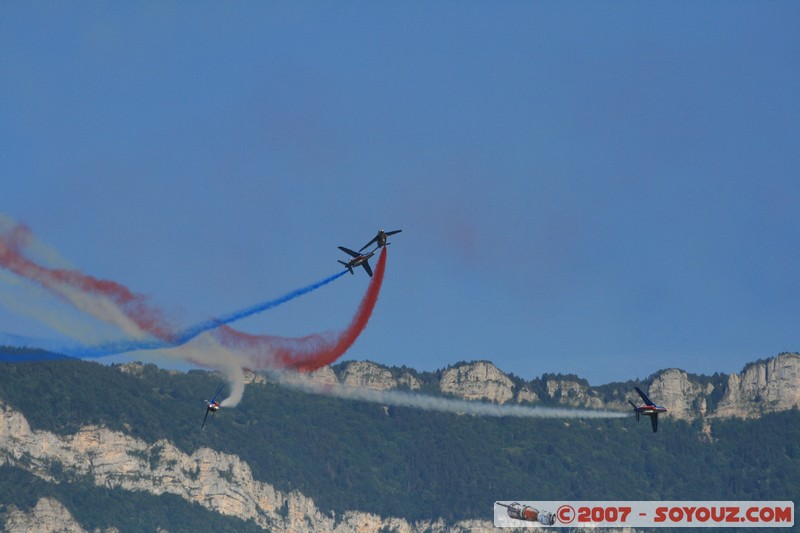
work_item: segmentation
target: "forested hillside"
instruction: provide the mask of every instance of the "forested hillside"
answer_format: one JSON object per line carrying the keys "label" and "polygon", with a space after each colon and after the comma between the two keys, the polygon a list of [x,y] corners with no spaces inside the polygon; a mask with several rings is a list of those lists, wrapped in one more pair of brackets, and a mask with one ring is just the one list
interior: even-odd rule
{"label": "forested hillside", "polygon": [[78,522],[91,530],[108,528],[112,524],[124,531],[155,531],[167,524],[170,531],[235,531],[245,533],[264,532],[251,521],[246,521],[212,512],[199,505],[187,502],[178,496],[168,494],[154,495],[139,491],[111,490],[95,486],[90,479],[64,479],[59,483],[50,483],[40,479],[21,468],[0,465],[0,514],[4,513],[4,507],[13,505],[20,509],[27,510],[34,507],[41,497],[53,497],[68,507]]}
{"label": "forested hillside", "polygon": [[[219,376],[206,372],[175,373],[147,364],[139,376],[123,372],[117,367],[72,360],[0,364],[0,401],[23,413],[33,428],[68,435],[89,424],[104,426],[153,443],[166,438],[188,454],[203,446],[238,456],[251,466],[255,479],[273,484],[278,490],[297,490],[310,497],[324,511],[360,510],[414,520],[442,517],[448,520],[489,517],[494,500],[623,500],[800,500],[800,413],[796,410],[770,414],[754,420],[712,420],[689,423],[663,418],[658,434],[651,433],[648,421],[636,423],[635,419],[561,419],[481,418],[394,407],[307,394],[270,383],[249,385],[238,408],[220,410],[200,431],[205,401],[221,382]],[[145,503],[152,506],[155,496],[136,494],[135,498],[93,487],[91,480],[64,479],[82,496],[69,499],[74,514],[92,516],[89,508],[101,504],[111,510]],[[0,493],[4,504],[32,505],[36,494],[64,494],[64,489],[42,481],[30,482],[30,474],[7,465],[0,476]],[[183,502],[174,508],[191,513],[191,505]],[[22,481],[29,488],[23,492],[13,492]]]}

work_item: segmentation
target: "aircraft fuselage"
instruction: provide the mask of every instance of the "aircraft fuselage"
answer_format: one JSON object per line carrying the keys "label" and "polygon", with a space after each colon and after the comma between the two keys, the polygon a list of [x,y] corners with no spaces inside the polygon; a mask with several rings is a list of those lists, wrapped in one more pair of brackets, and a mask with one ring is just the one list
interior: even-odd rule
{"label": "aircraft fuselage", "polygon": [[362,247],[359,251],[362,251],[374,243],[376,244],[376,249],[387,245],[388,244],[387,240],[388,236],[394,235],[401,232],[403,230],[395,230],[387,232],[382,229],[380,229],[377,234],[372,240]]}
{"label": "aircraft fuselage", "polygon": [[667,412],[667,408],[660,406],[654,406],[642,405],[637,408],[641,414],[645,415],[652,416]]}
{"label": "aircraft fuselage", "polygon": [[354,259],[350,261],[350,265],[355,267],[356,266],[361,266],[369,257],[365,255]]}
{"label": "aircraft fuselage", "polygon": [[370,277],[373,275],[368,260],[377,252],[374,250],[364,254],[359,253],[339,245],[339,249],[352,257],[353,258],[346,262],[342,261],[338,261],[342,264],[353,274],[354,273],[353,268],[359,266],[363,267]]}

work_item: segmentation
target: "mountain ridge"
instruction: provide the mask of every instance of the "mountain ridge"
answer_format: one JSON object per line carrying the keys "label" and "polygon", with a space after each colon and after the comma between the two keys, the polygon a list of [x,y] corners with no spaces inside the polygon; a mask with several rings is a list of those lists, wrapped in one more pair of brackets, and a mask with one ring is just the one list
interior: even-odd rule
{"label": "mountain ridge", "polygon": [[482,400],[500,404],[513,403],[554,405],[609,410],[628,410],[627,398],[640,401],[632,390],[634,384],[646,386],[654,401],[670,407],[670,416],[687,420],[701,418],[756,417],[762,414],[800,407],[800,354],[786,352],[770,358],[748,363],[740,373],[707,376],[691,374],[675,367],[657,371],[644,380],[632,380],[591,387],[585,379],[572,375],[547,374],[529,381],[503,372],[490,361],[460,362],[437,371],[412,373],[405,367],[387,367],[370,361],[342,362],[330,369],[325,367],[310,375],[311,380],[323,384],[338,384],[383,390],[406,389],[412,391],[427,391],[468,400]]}
{"label": "mountain ridge", "polygon": [[[363,510],[363,503],[335,511],[290,483],[282,488],[265,480],[263,466],[258,470],[249,463],[264,452],[218,438],[241,426],[240,436],[264,424],[250,406],[226,411],[201,433],[196,432],[194,420],[181,420],[175,415],[186,410],[178,386],[196,390],[219,380],[212,373],[195,371],[185,374],[138,363],[102,367],[94,363],[72,362],[66,365],[44,364],[45,373],[27,391],[53,380],[68,381],[65,392],[41,395],[24,405],[58,402],[39,411],[35,428],[20,409],[8,404],[14,381],[28,379],[35,367],[7,366],[0,392],[0,468],[17,468],[49,483],[90,483],[99,490],[152,494],[156,499],[170,495],[214,513],[243,520],[266,531],[368,532],[489,531],[492,522],[476,518],[410,518],[402,513]],[[485,431],[504,431],[483,449],[498,457],[489,461],[516,469],[520,463],[544,475],[545,460],[555,458],[566,465],[587,455],[577,437],[594,435],[614,438],[605,445],[611,451],[633,436],[643,446],[678,446],[668,453],[679,454],[688,445],[691,455],[708,454],[706,461],[717,460],[706,442],[717,441],[729,447],[736,431],[718,424],[731,419],[751,420],[786,411],[796,414],[796,371],[800,354],[783,354],[747,365],[739,375],[695,376],[673,368],[654,373],[646,383],[655,400],[670,407],[673,420],[655,436],[627,422],[535,421],[514,424],[447,415],[403,415],[407,411],[319,397],[312,402],[310,412],[325,418],[343,416],[333,427],[354,439],[352,446],[371,446],[379,451],[376,456],[402,452],[402,442],[395,453],[380,433],[391,427],[415,433],[409,441],[433,439],[419,449],[444,450],[455,465],[450,483],[475,483],[465,469],[476,468],[459,458],[460,449],[474,445],[463,436],[491,435]],[[320,383],[365,386],[378,390],[400,390],[480,401],[505,399],[497,404],[528,404],[627,409],[625,401],[631,382],[592,387],[580,377],[548,374],[531,381],[505,374],[488,361],[455,364],[436,372],[420,372],[406,368],[385,367],[369,362],[347,362],[321,369],[307,377]],[[329,471],[328,478],[343,488],[358,480],[357,471],[373,469],[370,463],[350,465],[336,448],[326,452],[331,437],[303,432],[316,424],[307,415],[293,416],[292,401],[306,401],[299,392],[285,399],[289,418],[281,418],[279,406],[271,402],[266,420],[274,446],[293,447],[292,424],[314,441],[308,458]],[[44,495],[24,506],[0,501],[0,521],[10,531],[41,530],[48,520],[73,523],[73,530],[115,531],[114,526],[98,526],[75,513],[75,504]],[[99,372],[118,393],[106,411],[81,413],[84,391],[97,379],[81,376],[83,372]],[[181,445],[169,439],[134,435],[162,410],[184,436]],[[274,399],[287,395],[269,376],[247,373],[249,395],[260,398],[270,390]],[[799,454],[794,448],[776,453],[764,443],[766,459],[751,453],[754,473],[787,470],[762,464],[771,455],[791,458]],[[493,498],[525,497],[525,494],[502,494],[512,486],[503,466],[496,481],[485,480]],[[596,468],[598,463],[590,458],[583,466],[565,466],[565,473],[546,476],[556,480],[574,469]],[[414,453],[405,469],[439,468],[437,462],[415,465]],[[424,437],[427,425],[420,423],[431,417],[430,426],[443,434]],[[378,498],[394,498],[392,484],[378,491]],[[295,477],[291,470],[269,474],[285,480]],[[683,400],[674,406],[656,394]],[[225,441],[234,453],[213,449]],[[96,423],[66,423],[76,416]],[[680,413],[697,408],[698,416],[688,417]],[[481,466],[477,479],[493,474]],[[142,410],[154,416],[137,418],[133,414]],[[569,442],[575,453],[563,451],[563,442]],[[554,473],[563,471],[557,463],[549,467]],[[139,406],[127,408],[127,396]],[[483,457],[479,450],[464,457]],[[161,531],[182,531],[174,525]],[[462,505],[477,501],[469,496]]]}

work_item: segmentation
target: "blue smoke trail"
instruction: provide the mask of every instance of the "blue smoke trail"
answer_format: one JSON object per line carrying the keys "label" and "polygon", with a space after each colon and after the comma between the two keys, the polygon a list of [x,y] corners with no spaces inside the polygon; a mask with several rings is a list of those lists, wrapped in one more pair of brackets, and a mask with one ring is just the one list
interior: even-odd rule
{"label": "blue smoke trail", "polygon": [[[37,353],[33,351],[20,356],[0,352],[0,361],[13,362],[24,360],[29,361],[34,360],[53,359],[56,352],[64,357],[89,358],[97,358],[134,351],[172,348],[185,344],[201,334],[221,326],[229,324],[276,307],[324,286],[344,275],[349,270],[344,270],[325,279],[294,291],[269,301],[260,303],[244,309],[204,321],[179,333],[171,340],[156,339],[152,338],[141,340],[126,340],[109,343],[98,346],[65,346],[57,350],[49,346],[46,352]],[[4,337],[22,340],[19,336],[0,335],[0,340]],[[42,346],[35,342],[25,344],[29,347]]]}
{"label": "blue smoke trail", "polygon": [[174,345],[178,346],[186,343],[199,335],[222,325],[226,325],[278,306],[298,297],[313,291],[337,279],[349,271],[344,270],[326,279],[267,302],[261,303],[248,308],[212,319],[189,328],[177,337]]}

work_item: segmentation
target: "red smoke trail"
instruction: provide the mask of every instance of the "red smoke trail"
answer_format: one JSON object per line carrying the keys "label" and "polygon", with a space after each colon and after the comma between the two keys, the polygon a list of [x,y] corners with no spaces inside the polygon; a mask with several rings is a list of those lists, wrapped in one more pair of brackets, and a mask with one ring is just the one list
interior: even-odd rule
{"label": "red smoke trail", "polygon": [[377,301],[385,272],[386,260],[386,247],[384,247],[379,257],[374,274],[367,291],[353,319],[346,329],[336,334],[316,334],[298,338],[291,338],[263,335],[252,335],[235,330],[226,326],[216,329],[216,336],[223,345],[251,354],[252,365],[256,368],[289,368],[301,371],[311,371],[334,362],[350,348],[366,326]]}
{"label": "red smoke trail", "polygon": [[17,224],[6,235],[0,235],[0,265],[20,276],[35,282],[69,300],[59,289],[59,285],[73,287],[87,294],[104,296],[114,302],[140,329],[163,340],[172,340],[173,332],[159,311],[148,306],[145,296],[134,293],[124,286],[113,281],[94,278],[75,270],[53,269],[39,265],[23,256],[21,249],[29,244],[32,238],[30,230],[22,224]]}
{"label": "red smoke trail", "polygon": [[[377,301],[384,276],[387,256],[385,246],[379,257],[373,277],[354,317],[346,329],[338,333],[315,334],[299,338],[247,334],[221,324],[212,334],[226,347],[236,349],[243,367],[264,368],[288,368],[304,371],[311,371],[334,362],[350,348],[366,326]],[[39,284],[68,301],[78,308],[87,303],[86,296],[103,296],[113,303],[142,330],[168,343],[178,338],[179,334],[163,317],[162,313],[148,304],[145,296],[134,293],[121,284],[108,280],[101,280],[74,270],[46,268],[25,257],[22,252],[32,241],[32,234],[26,226],[18,224],[5,234],[0,233],[0,266]],[[189,361],[202,366],[207,366],[209,362],[184,356]],[[65,287],[75,288],[81,294],[67,293]],[[96,318],[103,318],[91,313]]]}

